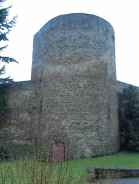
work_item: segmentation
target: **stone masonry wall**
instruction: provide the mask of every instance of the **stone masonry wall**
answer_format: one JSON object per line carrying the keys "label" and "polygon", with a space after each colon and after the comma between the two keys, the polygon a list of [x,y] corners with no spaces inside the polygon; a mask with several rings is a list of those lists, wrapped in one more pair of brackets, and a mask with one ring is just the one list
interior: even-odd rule
{"label": "stone masonry wall", "polygon": [[45,145],[50,153],[50,156],[55,155],[53,148],[58,149],[58,144],[65,153],[60,158],[71,159],[91,157],[97,155],[103,155],[113,153],[119,151],[119,132],[118,109],[118,94],[123,92],[123,87],[125,84],[117,82],[116,79],[114,47],[114,35],[113,30],[110,24],[97,16],[85,14],[72,14],[56,17],[49,22],[35,35],[34,42],[32,73],[32,81],[23,82],[19,82],[7,87],[6,86],[7,94],[6,92],[7,100],[8,114],[6,123],[1,119],[1,125],[0,136],[8,138],[0,139],[9,142],[17,144],[27,144],[36,143]]}
{"label": "stone masonry wall", "polygon": [[[6,143],[6,142],[13,143],[24,143],[26,139],[28,139],[27,133],[28,129],[28,126],[30,126],[31,119],[31,115],[30,115],[32,107],[31,100],[31,99],[33,95],[33,90],[32,83],[31,81],[27,81],[25,82],[21,82],[15,83],[9,86],[4,87],[7,92],[6,95],[7,102],[6,107],[7,105],[8,116],[7,121],[3,121],[2,117],[0,121],[1,126],[1,130],[0,133],[1,137],[7,137],[3,139],[0,139],[0,143],[2,141]],[[26,132],[26,137],[25,134],[25,130]],[[34,103],[33,106],[35,103],[34,101]]]}
{"label": "stone masonry wall", "polygon": [[139,151],[139,87],[134,86],[132,85],[121,83],[117,83],[118,85],[117,89],[119,101],[119,114],[120,132],[120,142],[121,148],[122,150]]}
{"label": "stone masonry wall", "polygon": [[[40,112],[40,106],[41,98],[36,99],[36,95],[34,91],[37,85],[39,89],[39,84],[29,81],[24,82],[19,82],[12,85],[8,87],[6,87],[7,91],[6,95],[8,103],[8,116],[6,112],[6,117],[7,117],[6,121],[1,121],[4,119],[0,119],[0,145],[6,144],[10,145],[11,144],[17,144],[19,145],[30,144],[34,138],[40,135],[43,139],[43,143],[46,144],[48,140],[48,134],[47,132],[49,124],[49,135],[51,135],[53,139],[55,139],[59,142],[66,138],[67,134],[69,137],[70,135],[68,128],[72,131],[72,134],[78,136],[79,129],[83,131],[83,135],[85,135],[85,139],[91,140],[93,139],[88,139],[90,133],[94,136],[93,140],[95,139],[99,144],[99,140],[103,142],[105,138],[105,134],[100,129],[101,125],[99,125],[97,121],[92,125],[89,126],[89,122],[84,124],[84,126],[80,124],[82,118],[86,122],[92,117],[85,113],[80,113],[78,117],[74,111],[76,102],[70,107],[74,109],[72,115],[67,113],[63,114],[60,116],[56,116],[57,107],[58,99],[60,98],[58,95],[57,101],[53,96],[55,96],[55,87],[60,86],[62,90],[66,90],[63,86],[64,81],[52,83],[43,83],[44,93],[46,92],[52,96],[48,96],[43,97],[43,105],[46,109],[48,106],[48,104],[51,105],[47,115],[43,109],[42,115],[43,114],[41,121],[44,125],[40,130],[35,123],[38,119],[38,112]],[[94,155],[102,154],[106,154],[105,149],[109,149],[111,145],[109,144],[104,147],[100,148],[93,146]],[[65,117],[69,117],[69,128],[66,124],[66,130],[61,134],[63,124],[59,124],[59,118],[63,118]],[[128,88],[130,85],[117,81],[117,90],[118,94],[123,93],[123,89]],[[73,126],[72,123],[75,118],[78,123],[78,126]],[[72,104],[73,102],[68,95],[67,102]],[[80,90],[82,86],[79,80],[77,84]],[[94,133],[91,133],[92,129],[91,128],[96,126]],[[82,149],[83,143],[82,141],[80,147],[76,150]],[[55,113],[55,115],[52,120],[51,113]],[[71,91],[67,90],[67,96]],[[73,80],[72,85],[76,84]],[[124,101],[120,101],[120,104],[125,102]],[[69,140],[67,136],[67,145]],[[87,84],[85,83],[89,88],[89,83]],[[119,106],[119,108],[123,108],[123,106]],[[84,104],[86,109],[88,107]],[[96,109],[97,111],[97,107],[94,103]],[[100,136],[103,134],[103,137]],[[71,85],[71,80],[70,83]],[[78,97],[77,100],[78,102]],[[60,107],[63,108],[65,107]],[[50,127],[51,124],[51,129]],[[59,129],[59,134],[58,132]]]}
{"label": "stone masonry wall", "polygon": [[118,110],[117,104],[115,66],[114,35],[113,30],[110,24],[97,16],[85,14],[71,14],[57,17],[48,22],[34,37],[34,45],[32,71],[32,81],[40,81],[41,85],[39,90],[40,90],[41,101],[43,102],[41,109],[42,117],[40,122],[42,129],[43,139],[45,136],[46,143],[48,147],[57,143],[61,143],[65,145],[66,153],[66,157],[73,158],[84,158],[99,155],[107,154],[118,151],[119,143]]}

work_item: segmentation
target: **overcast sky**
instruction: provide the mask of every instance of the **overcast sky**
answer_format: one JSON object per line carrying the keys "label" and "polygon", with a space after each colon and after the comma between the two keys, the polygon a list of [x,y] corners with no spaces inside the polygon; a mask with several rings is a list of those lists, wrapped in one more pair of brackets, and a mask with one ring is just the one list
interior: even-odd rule
{"label": "overcast sky", "polygon": [[31,73],[32,51],[32,44],[33,36],[47,21],[56,16],[62,14],[76,12],[81,12],[94,14],[104,18],[108,21],[113,25],[115,31],[116,43],[116,56],[117,78],[118,80],[129,83],[139,86],[139,23],[138,19],[139,15],[139,0],[41,0],[37,1],[33,0],[13,0],[12,12],[18,15],[17,24],[13,31],[11,32],[8,53],[16,58],[19,62],[19,64],[10,64],[8,71],[13,78],[17,81],[22,80],[29,80]]}

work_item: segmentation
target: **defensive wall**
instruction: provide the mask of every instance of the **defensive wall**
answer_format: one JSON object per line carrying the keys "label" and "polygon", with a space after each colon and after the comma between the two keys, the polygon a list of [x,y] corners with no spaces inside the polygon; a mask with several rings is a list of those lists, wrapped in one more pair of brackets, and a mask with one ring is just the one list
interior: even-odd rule
{"label": "defensive wall", "polygon": [[101,18],[93,15],[79,13],[59,16],[50,21],[35,35],[34,40],[33,52],[32,75],[31,81],[19,82],[3,87],[6,91],[5,95],[7,111],[1,113],[1,127],[0,136],[3,137],[2,141],[6,141],[5,135],[7,135],[7,143],[22,144],[31,144],[37,142],[46,146],[48,150],[50,158],[58,160],[84,158],[100,155],[104,155],[117,152],[120,144],[119,127],[119,120],[118,113],[120,106],[118,106],[118,94],[124,92],[124,88],[129,85],[116,81],[115,52],[114,35],[113,28],[108,22]]}

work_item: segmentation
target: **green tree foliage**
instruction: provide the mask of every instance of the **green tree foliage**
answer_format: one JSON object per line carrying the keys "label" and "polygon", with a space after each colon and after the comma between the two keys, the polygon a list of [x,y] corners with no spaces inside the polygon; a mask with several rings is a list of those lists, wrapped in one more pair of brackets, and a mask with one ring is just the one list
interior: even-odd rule
{"label": "green tree foliage", "polygon": [[120,117],[120,124],[121,142],[121,148],[135,151],[139,151],[139,89],[135,87],[131,86],[125,88],[122,94],[120,94],[120,101],[119,99],[120,105]]}
{"label": "green tree foliage", "polygon": [[13,58],[8,56],[3,55],[3,50],[7,47],[8,37],[9,32],[10,32],[15,24],[15,17],[10,20],[8,16],[9,14],[9,9],[12,7],[9,7],[5,8],[3,3],[9,0],[0,0],[0,35],[0,125],[1,127],[1,122],[4,123],[6,122],[6,118],[8,114],[7,103],[7,99],[6,97],[7,91],[5,87],[5,85],[6,85],[12,82],[12,79],[8,77],[5,77],[5,66],[6,62],[7,64],[12,62],[16,62],[17,61]]}
{"label": "green tree foliage", "polygon": [[15,24],[15,17],[10,20],[8,18],[9,9],[12,7],[4,8],[0,7],[0,43],[4,43],[4,46],[0,46],[0,67],[1,65],[0,72],[0,84],[8,83],[12,81],[9,77],[3,77],[3,76],[5,73],[5,65],[3,64],[8,63],[15,62],[17,61],[13,58],[8,56],[2,56],[2,54],[1,54],[3,50],[7,47],[8,36],[9,32],[13,29],[12,28]]}

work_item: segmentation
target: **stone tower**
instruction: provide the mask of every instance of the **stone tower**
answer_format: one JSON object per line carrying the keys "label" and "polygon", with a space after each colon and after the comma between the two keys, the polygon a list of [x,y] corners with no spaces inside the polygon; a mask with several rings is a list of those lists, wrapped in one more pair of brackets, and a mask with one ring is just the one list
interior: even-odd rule
{"label": "stone tower", "polygon": [[119,138],[117,105],[116,84],[115,49],[113,28],[108,22],[101,18],[94,15],[76,13],[59,16],[51,20],[45,25],[40,30],[34,37],[33,63],[32,66],[32,81],[41,83],[40,88],[35,90],[39,91],[41,98],[41,128],[40,135],[54,157],[56,156],[54,152],[60,150],[61,158],[84,158],[96,155],[102,155],[112,153],[118,151],[119,147]]}

